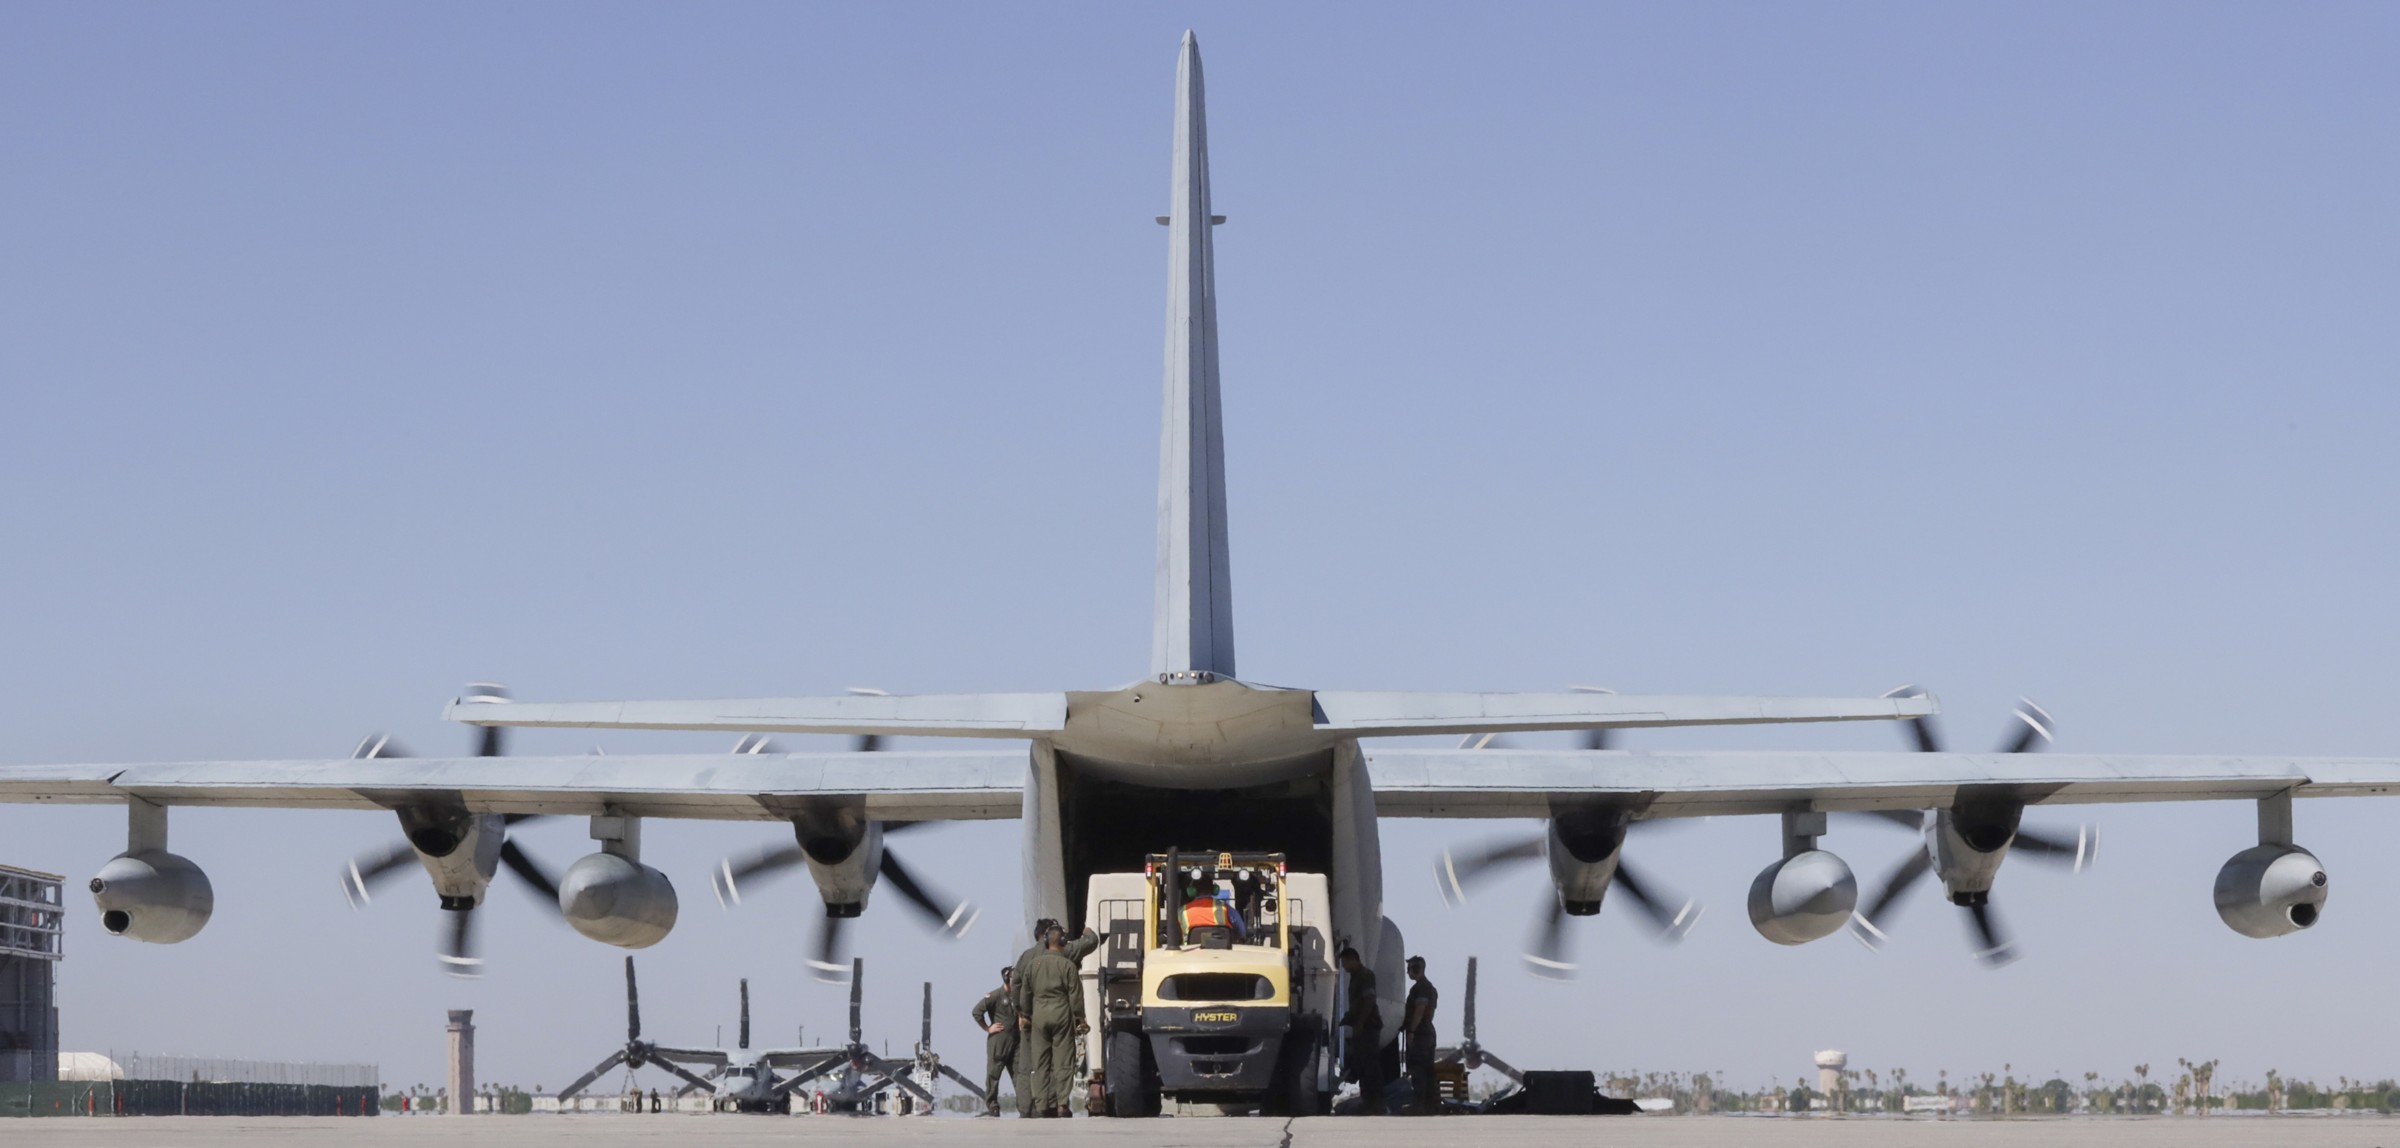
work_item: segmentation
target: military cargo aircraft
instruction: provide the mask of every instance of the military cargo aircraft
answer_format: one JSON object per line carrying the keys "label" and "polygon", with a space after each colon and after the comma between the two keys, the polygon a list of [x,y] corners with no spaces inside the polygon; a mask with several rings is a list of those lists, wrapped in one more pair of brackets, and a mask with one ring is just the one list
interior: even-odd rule
{"label": "military cargo aircraft", "polygon": [[[1748,907],[1755,928],[1779,944],[1812,943],[1859,921],[1857,881],[1845,861],[1818,846],[1829,814],[1894,815],[1925,839],[1891,891],[1929,873],[1981,920],[1997,873],[2013,851],[2055,855],[2080,843],[2023,831],[2019,819],[2031,807],[2092,803],[2243,799],[2258,803],[2257,841],[2233,843],[2214,895],[2226,924],[2254,938],[2309,929],[2327,901],[2324,867],[2295,841],[2294,799],[2391,793],[2400,783],[2400,759],[1941,752],[1926,723],[1938,706],[1921,690],[1860,697],[1641,696],[1568,689],[1541,693],[1377,692],[1274,685],[1242,678],[1237,665],[1212,234],[1216,226],[1200,53],[1188,34],[1179,53],[1166,236],[1169,268],[1152,646],[1147,670],[1129,681],[1058,692],[565,702],[510,701],[490,691],[453,701],[445,716],[468,726],[823,734],[916,740],[894,750],[619,756],[396,758],[31,766],[0,769],[0,802],[124,804],[128,844],[90,883],[108,932],[148,942],[181,942],[206,924],[214,897],[201,867],[169,851],[168,812],[179,805],[391,811],[447,908],[471,914],[503,863],[509,821],[533,815],[589,817],[599,846],[557,881],[561,912],[588,937],[633,949],[656,941],[673,924],[678,896],[667,876],[641,862],[641,823],[654,817],[783,823],[832,920],[860,914],[884,878],[902,878],[886,836],[911,823],[1016,818],[1022,827],[1023,915],[1078,922],[1090,874],[1139,868],[1146,853],[1180,844],[1283,851],[1295,869],[1329,874],[1334,930],[1378,972],[1389,1035],[1401,1015],[1403,935],[1383,911],[1382,818],[1509,818],[1541,821],[1539,834],[1445,866],[1454,889],[1510,858],[1541,863],[1554,889],[1552,919],[1597,913],[1612,887],[1654,910],[1665,932],[1684,925],[1676,900],[1632,877],[1622,860],[1628,829],[1658,819],[1749,814],[1776,820]],[[1597,740],[1622,729],[1854,721],[1915,722],[1919,752],[1639,752]],[[1582,749],[1508,749],[1487,739],[1526,731],[1582,731],[1596,739]],[[920,888],[912,899],[952,929],[972,915]],[[2029,707],[2021,750],[2048,739],[2047,719]],[[1425,734],[1468,739],[1456,749],[1387,743]],[[919,748],[927,738],[961,744],[955,751]]]}

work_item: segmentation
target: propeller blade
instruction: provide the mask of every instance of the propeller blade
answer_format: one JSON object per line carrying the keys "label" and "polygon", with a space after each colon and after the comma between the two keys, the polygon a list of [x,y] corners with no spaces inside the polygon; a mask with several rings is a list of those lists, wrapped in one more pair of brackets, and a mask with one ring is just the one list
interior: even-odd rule
{"label": "propeller blade", "polygon": [[745,880],[773,875],[805,862],[806,854],[796,843],[781,846],[763,848],[749,853],[727,857],[710,876],[712,887],[721,908],[729,908],[740,903],[739,885]]}
{"label": "propeller blade", "polygon": [[829,912],[820,925],[818,936],[818,952],[816,957],[809,960],[812,978],[822,983],[841,984],[849,969],[835,960],[840,948],[840,934],[847,918],[832,916]]}
{"label": "propeller blade", "polygon": [[1476,1039],[1476,1007],[1475,1009],[1478,959],[1470,955],[1467,967],[1464,1002],[1462,1016],[1462,1039],[1471,1045]]}
{"label": "propeller blade", "polygon": [[2021,699],[2013,715],[2024,727],[2002,748],[2002,752],[2011,753],[2029,752],[2053,740],[2054,721],[2046,712],[2028,699]]}
{"label": "propeller blade", "polygon": [[[460,700],[465,703],[482,704],[508,704],[511,699],[505,687],[497,683],[487,682],[473,682],[466,685]],[[485,757],[503,756],[504,746],[502,726],[480,726],[478,730],[476,756]]]}
{"label": "propeller blade", "polygon": [[671,1060],[662,1057],[651,1059],[651,1063],[686,1081],[690,1086],[713,1094],[716,1090],[714,1084]]}
{"label": "propeller blade", "polygon": [[786,1095],[792,1090],[835,1071],[848,1063],[847,1057],[843,1055],[829,1055],[774,1086],[774,1094],[778,1096]]}
{"label": "propeller blade", "polygon": [[919,1045],[919,1052],[929,1051],[932,1047],[933,1033],[933,987],[931,982],[925,982],[923,986],[923,1005],[921,1039]]}
{"label": "propeller blade", "polygon": [[2071,839],[2056,834],[2020,828],[2011,847],[2011,853],[2020,853],[2045,862],[2072,865],[2074,871],[2079,872],[2096,861],[2099,833],[2094,825],[2077,826],[2076,835]]}
{"label": "propeller blade", "polygon": [[[1941,747],[1938,729],[1929,717],[1910,718],[1905,723],[1914,740],[1917,750],[1921,752],[1940,752]],[[1912,699],[1925,697],[1927,693],[1922,687],[1912,684],[1906,684],[1885,692],[1882,697],[1892,699]]]}
{"label": "propeller blade", "polygon": [[625,958],[625,970],[628,1026],[627,1033],[628,1045],[638,1042],[640,1035],[640,1020],[638,1004],[638,990],[633,956],[629,955]]}
{"label": "propeller blade", "polygon": [[957,1071],[946,1063],[938,1065],[939,1075],[948,1077],[979,1101],[987,1100],[982,1086]]}
{"label": "propeller blade", "polygon": [[446,945],[439,958],[449,975],[465,979],[480,978],[482,971],[482,961],[474,955],[473,936],[475,917],[474,907],[445,910],[450,916],[450,927]]}
{"label": "propeller blade", "polygon": [[935,1102],[931,1092],[924,1086],[911,1079],[908,1071],[909,1066],[899,1065],[885,1059],[869,1056],[868,1060],[874,1071],[883,1075],[889,1082],[911,1093],[928,1105]]}
{"label": "propeller blade", "polygon": [[863,987],[863,958],[852,957],[850,984],[849,1042],[854,1049],[861,1046],[862,1038],[861,1014]]}
{"label": "propeller blade", "polygon": [[946,905],[920,884],[898,859],[896,854],[887,847],[881,857],[879,872],[909,903],[917,907],[936,923],[936,927],[951,940],[962,938],[979,917],[980,911],[972,902],[962,901]]}
{"label": "propeller blade", "polygon": [[1930,848],[1918,847],[1887,878],[1874,900],[1854,913],[1850,925],[1854,936],[1870,950],[1879,950],[1887,935],[1881,927],[1883,920],[1904,895],[1932,870],[1934,860]]}
{"label": "propeller blade", "polygon": [[750,1001],[747,978],[741,978],[740,983],[740,1015],[737,1048],[747,1050],[750,1045]]}
{"label": "propeller blade", "polygon": [[778,754],[782,752],[780,746],[769,737],[759,734],[745,734],[737,740],[731,752],[737,755],[759,755]]}
{"label": "propeller blade", "polygon": [[2020,955],[2013,941],[2008,938],[1988,900],[1965,906],[1982,947],[1973,955],[1994,970],[2014,962]]}
{"label": "propeller blade", "polygon": [[410,756],[398,742],[385,734],[378,732],[367,734],[356,747],[351,755],[353,759],[374,759],[405,758]]}
{"label": "propeller blade", "polygon": [[[854,752],[864,753],[879,752],[882,748],[884,739],[879,735],[868,734],[855,737],[851,746]],[[853,686],[845,691],[853,696],[891,697],[887,691],[878,688]]]}
{"label": "propeller blade", "polygon": [[1672,908],[1653,894],[1635,874],[1626,861],[1621,858],[1612,880],[1649,919],[1661,940],[1668,943],[1680,942],[1696,924],[1703,912],[1696,902],[1688,898]]}
{"label": "propeller blade", "polygon": [[1907,725],[1912,735],[1918,751],[1932,753],[1941,752],[1941,743],[1937,727],[1930,717],[1918,717],[1908,720]]}
{"label": "propeller blade", "polygon": [[1465,902],[1469,885],[1478,884],[1487,873],[1542,858],[1546,835],[1536,834],[1521,838],[1496,840],[1463,852],[1446,849],[1436,861],[1435,872],[1437,887],[1447,904],[1456,905]]}
{"label": "propeller blade", "polygon": [[1479,1050],[1479,1056],[1483,1066],[1491,1067],[1522,1087],[1524,1081],[1524,1073],[1488,1051]]}
{"label": "propeller blade", "polygon": [[393,871],[416,857],[415,849],[404,841],[378,853],[364,854],[350,862],[342,880],[344,894],[353,910],[370,903],[369,889],[380,882]]}
{"label": "propeller blade", "polygon": [[536,890],[544,894],[551,909],[557,912],[559,891],[557,882],[513,840],[503,842],[499,859],[517,877]]}
{"label": "propeller blade", "polygon": [[1564,927],[1566,915],[1563,903],[1553,891],[1548,911],[1539,926],[1530,947],[1523,955],[1534,975],[1553,980],[1572,980],[1576,973],[1577,967],[1568,957]]}
{"label": "propeller blade", "polygon": [[[1582,748],[1592,751],[1605,751],[1613,748],[1616,730],[1604,727],[1590,729],[1583,731],[1580,741]],[[1617,691],[1604,687],[1584,685],[1570,687],[1570,692],[1614,695]]]}
{"label": "propeller blade", "polygon": [[626,1055],[622,1049],[612,1053],[596,1066],[558,1093],[559,1099],[564,1100],[573,1097],[605,1074],[625,1061]]}

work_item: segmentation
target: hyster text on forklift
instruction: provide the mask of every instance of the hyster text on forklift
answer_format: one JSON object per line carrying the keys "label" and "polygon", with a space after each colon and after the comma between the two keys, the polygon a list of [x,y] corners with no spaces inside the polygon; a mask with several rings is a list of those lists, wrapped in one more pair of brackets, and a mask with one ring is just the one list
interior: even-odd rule
{"label": "hyster text on forklift", "polygon": [[1287,872],[1283,853],[1180,851],[1148,855],[1142,873],[1097,873],[1090,878],[1086,919],[1104,934],[1104,944],[1085,964],[1090,1045],[1086,1051],[1113,1117],[1152,1116],[1165,1109],[1185,1114],[1316,1114],[1326,1111],[1335,1086],[1329,1024],[1337,1013],[1328,888],[1324,874]]}

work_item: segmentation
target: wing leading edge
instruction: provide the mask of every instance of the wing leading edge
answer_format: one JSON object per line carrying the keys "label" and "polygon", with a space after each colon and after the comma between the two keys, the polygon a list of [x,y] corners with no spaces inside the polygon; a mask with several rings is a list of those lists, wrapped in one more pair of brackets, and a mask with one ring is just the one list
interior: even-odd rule
{"label": "wing leading edge", "polygon": [[1003,819],[1019,817],[1028,758],[1023,752],[903,752],[859,753],[363,759],[0,767],[0,803],[120,803],[135,797],[160,805],[274,808],[392,809],[429,796],[458,801],[474,812],[754,820],[784,820],[805,806],[831,801],[857,806],[872,819],[898,821]]}

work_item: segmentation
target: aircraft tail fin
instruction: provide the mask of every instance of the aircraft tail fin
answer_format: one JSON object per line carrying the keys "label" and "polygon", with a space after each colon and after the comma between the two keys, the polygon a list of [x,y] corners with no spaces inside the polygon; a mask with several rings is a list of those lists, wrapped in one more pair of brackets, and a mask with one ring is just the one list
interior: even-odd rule
{"label": "aircraft tail fin", "polygon": [[1171,211],[1159,221],[1170,229],[1170,261],[1160,475],[1153,670],[1154,674],[1233,677],[1235,670],[1211,227],[1223,219],[1211,212],[1202,72],[1196,39],[1188,30],[1182,43],[1178,69]]}

